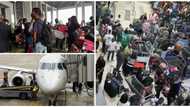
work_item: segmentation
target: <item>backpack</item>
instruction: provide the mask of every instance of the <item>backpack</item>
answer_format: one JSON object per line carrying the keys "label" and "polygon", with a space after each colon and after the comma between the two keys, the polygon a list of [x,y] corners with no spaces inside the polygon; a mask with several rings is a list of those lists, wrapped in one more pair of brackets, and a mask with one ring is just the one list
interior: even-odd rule
{"label": "backpack", "polygon": [[119,84],[113,77],[111,80],[111,81],[106,80],[105,82],[104,89],[108,95],[112,98],[119,94],[120,85]]}
{"label": "backpack", "polygon": [[52,34],[51,30],[45,22],[43,22],[43,25],[40,36],[40,41],[43,45],[48,47],[50,45],[50,41]]}

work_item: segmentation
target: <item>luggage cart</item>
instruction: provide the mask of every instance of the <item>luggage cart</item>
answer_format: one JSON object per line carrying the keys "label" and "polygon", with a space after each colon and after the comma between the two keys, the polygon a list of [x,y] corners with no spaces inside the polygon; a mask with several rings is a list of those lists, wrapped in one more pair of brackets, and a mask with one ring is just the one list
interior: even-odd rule
{"label": "luggage cart", "polygon": [[150,101],[151,99],[151,98],[155,97],[153,93],[150,94],[145,96],[144,93],[145,95],[145,86],[133,75],[134,76],[129,76],[124,79],[127,81],[127,82],[132,92],[140,98],[140,104],[142,104],[142,105]]}
{"label": "luggage cart", "polygon": [[25,99],[32,98],[36,98],[39,88],[36,86],[32,86],[28,85],[26,86],[15,86],[1,87],[0,90],[0,97],[3,98],[16,98]]}
{"label": "luggage cart", "polygon": [[[39,88],[36,82],[34,81],[36,80],[31,80],[34,82],[29,85],[15,86],[4,85],[4,83],[3,84],[0,88],[0,97],[5,98],[17,98],[24,99],[33,98],[37,98],[37,94],[39,90]],[[6,80],[8,74],[6,71],[4,74],[4,80]],[[35,78],[34,76],[36,75],[33,75],[33,79]],[[5,81],[4,82],[9,82],[7,81],[9,80]]]}

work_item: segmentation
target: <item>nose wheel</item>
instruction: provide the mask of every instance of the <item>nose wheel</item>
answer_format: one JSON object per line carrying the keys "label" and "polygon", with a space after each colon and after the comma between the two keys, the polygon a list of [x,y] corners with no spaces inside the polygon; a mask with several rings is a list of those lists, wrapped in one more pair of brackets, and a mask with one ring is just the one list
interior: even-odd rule
{"label": "nose wheel", "polygon": [[51,99],[49,99],[49,101],[48,105],[51,106],[56,106],[57,100],[57,95],[55,98]]}
{"label": "nose wheel", "polygon": [[53,100],[49,100],[48,106],[56,106],[56,102],[58,101],[55,100],[51,101]]}

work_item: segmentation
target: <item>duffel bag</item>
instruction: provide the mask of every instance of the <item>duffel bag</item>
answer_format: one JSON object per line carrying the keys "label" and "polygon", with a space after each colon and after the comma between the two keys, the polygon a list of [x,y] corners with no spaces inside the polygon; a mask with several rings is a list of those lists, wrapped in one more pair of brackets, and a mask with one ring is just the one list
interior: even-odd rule
{"label": "duffel bag", "polygon": [[112,98],[116,96],[118,93],[119,95],[119,86],[120,86],[116,79],[113,79],[112,77],[112,79],[108,81],[107,79],[105,82],[104,89],[108,95]]}
{"label": "duffel bag", "polygon": [[65,38],[64,37],[64,33],[60,31],[56,30],[53,30],[53,32],[56,38],[61,39]]}

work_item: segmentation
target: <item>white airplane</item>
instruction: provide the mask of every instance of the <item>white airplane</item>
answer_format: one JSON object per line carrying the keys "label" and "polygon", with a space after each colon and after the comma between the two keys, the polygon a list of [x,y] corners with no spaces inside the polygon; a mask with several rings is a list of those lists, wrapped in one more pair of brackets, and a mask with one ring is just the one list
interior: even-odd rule
{"label": "white airplane", "polygon": [[[22,81],[23,84],[25,80],[26,80],[23,75],[22,73],[28,73],[35,74],[36,80],[37,83],[40,89],[44,94],[48,96],[49,100],[49,105],[56,105],[56,99],[59,92],[64,89],[67,82],[68,75],[67,72],[67,67],[65,67],[69,64],[74,64],[82,62],[80,61],[82,60],[71,62],[66,62],[66,60],[62,55],[58,54],[47,54],[40,59],[38,68],[37,68],[36,72],[33,72],[34,70],[20,68],[18,67],[13,67],[2,65],[0,65],[0,69],[4,69],[8,70],[19,71],[16,75],[13,76],[11,80],[16,79],[14,78],[20,79],[19,82]],[[16,83],[11,82],[11,85],[13,85]]]}

